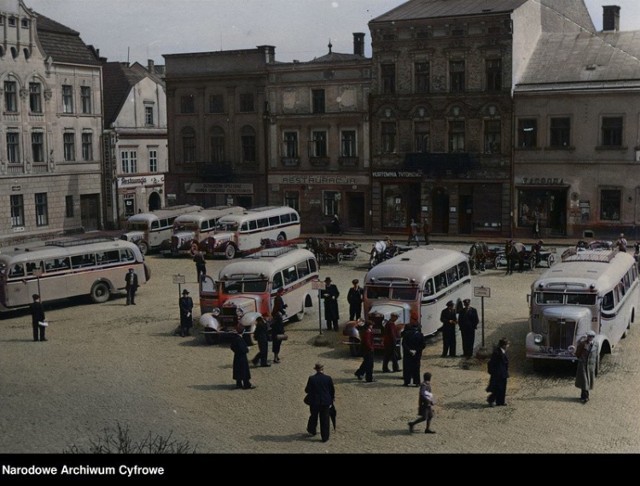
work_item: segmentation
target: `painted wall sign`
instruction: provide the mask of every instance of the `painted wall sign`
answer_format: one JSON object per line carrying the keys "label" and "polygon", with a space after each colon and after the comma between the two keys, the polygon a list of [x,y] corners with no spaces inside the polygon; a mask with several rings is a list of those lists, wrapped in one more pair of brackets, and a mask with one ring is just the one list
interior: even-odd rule
{"label": "painted wall sign", "polygon": [[189,194],[233,194],[237,195],[242,194],[250,195],[254,193],[254,188],[252,183],[208,183],[195,182],[191,183],[185,183],[185,192]]}
{"label": "painted wall sign", "polygon": [[120,176],[118,179],[118,187],[130,187],[152,185],[159,185],[164,184],[164,173],[159,175],[149,176],[135,176],[137,177]]}
{"label": "painted wall sign", "polygon": [[422,178],[422,172],[406,171],[376,171],[372,173],[374,178]]}
{"label": "painted wall sign", "polygon": [[564,184],[563,178],[553,178],[549,177],[545,178],[546,177],[538,178],[530,178],[522,177],[522,184],[537,185],[559,185]]}
{"label": "painted wall sign", "polygon": [[327,175],[279,174],[270,174],[268,180],[269,184],[280,184],[309,185],[316,185],[320,184],[329,185],[369,185],[369,176],[347,175],[339,175],[333,174]]}

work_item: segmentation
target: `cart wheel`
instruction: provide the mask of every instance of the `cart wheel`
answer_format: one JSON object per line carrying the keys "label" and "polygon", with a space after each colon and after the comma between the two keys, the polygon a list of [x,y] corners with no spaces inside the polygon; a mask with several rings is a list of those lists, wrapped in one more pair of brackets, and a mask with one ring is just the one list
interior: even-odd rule
{"label": "cart wheel", "polygon": [[548,268],[549,267],[551,267],[555,262],[555,256],[552,254],[550,254],[547,259]]}
{"label": "cart wheel", "polygon": [[340,263],[344,258],[342,253],[338,253],[337,256],[337,262]]}

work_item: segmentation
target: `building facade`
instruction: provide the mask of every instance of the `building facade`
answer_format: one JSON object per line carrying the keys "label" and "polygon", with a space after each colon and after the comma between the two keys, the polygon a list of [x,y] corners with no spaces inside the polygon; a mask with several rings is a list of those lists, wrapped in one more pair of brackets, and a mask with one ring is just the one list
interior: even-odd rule
{"label": "building facade", "polygon": [[130,216],[139,212],[153,211],[165,207],[165,179],[168,168],[166,93],[164,83],[161,79],[137,63],[104,62],[102,67],[104,102],[104,125],[103,140],[104,166],[105,222],[112,227],[119,227]]}
{"label": "building facade", "polygon": [[27,8],[21,0],[2,0],[0,4],[0,35],[3,40],[0,50],[0,85],[2,108],[0,123],[0,192],[3,202],[0,206],[0,242],[7,243],[18,240],[45,237],[61,233],[97,229],[102,226],[101,208],[101,162],[100,139],[102,121],[100,64],[94,52],[82,42],[78,33]]}

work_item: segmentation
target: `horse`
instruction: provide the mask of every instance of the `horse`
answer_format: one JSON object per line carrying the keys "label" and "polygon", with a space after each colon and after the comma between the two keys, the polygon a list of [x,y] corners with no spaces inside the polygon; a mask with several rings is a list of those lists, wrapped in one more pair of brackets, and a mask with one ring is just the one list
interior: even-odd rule
{"label": "horse", "polygon": [[505,245],[505,256],[507,260],[507,275],[511,275],[514,269],[516,261],[518,262],[518,272],[522,272],[524,269],[524,263],[526,250],[525,245],[519,242],[513,242],[513,240],[508,240]]}
{"label": "horse", "polygon": [[469,261],[471,270],[474,274],[478,272],[484,271],[486,268],[486,260],[488,252],[488,247],[485,242],[474,242],[471,246],[469,250]]}

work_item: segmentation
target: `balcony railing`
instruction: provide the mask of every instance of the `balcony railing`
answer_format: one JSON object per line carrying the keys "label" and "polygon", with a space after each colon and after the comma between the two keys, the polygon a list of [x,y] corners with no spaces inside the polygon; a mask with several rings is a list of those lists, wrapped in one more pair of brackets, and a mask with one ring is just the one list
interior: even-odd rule
{"label": "balcony railing", "polygon": [[283,166],[286,167],[296,167],[300,165],[300,158],[298,157],[282,157],[281,160]]}
{"label": "balcony railing", "polygon": [[24,174],[25,170],[24,165],[20,164],[13,164],[9,163],[8,165],[7,163],[7,174],[10,175],[17,175]]}
{"label": "balcony railing", "polygon": [[47,173],[48,171],[48,166],[45,162],[44,164],[33,164],[32,167],[32,173],[37,174],[43,173]]}
{"label": "balcony railing", "polygon": [[329,166],[330,161],[329,157],[310,157],[310,160],[311,166],[316,167],[325,167]]}
{"label": "balcony railing", "polygon": [[343,156],[339,157],[338,162],[341,167],[345,167],[354,168],[358,167],[359,162],[359,158],[357,157],[348,157]]}

